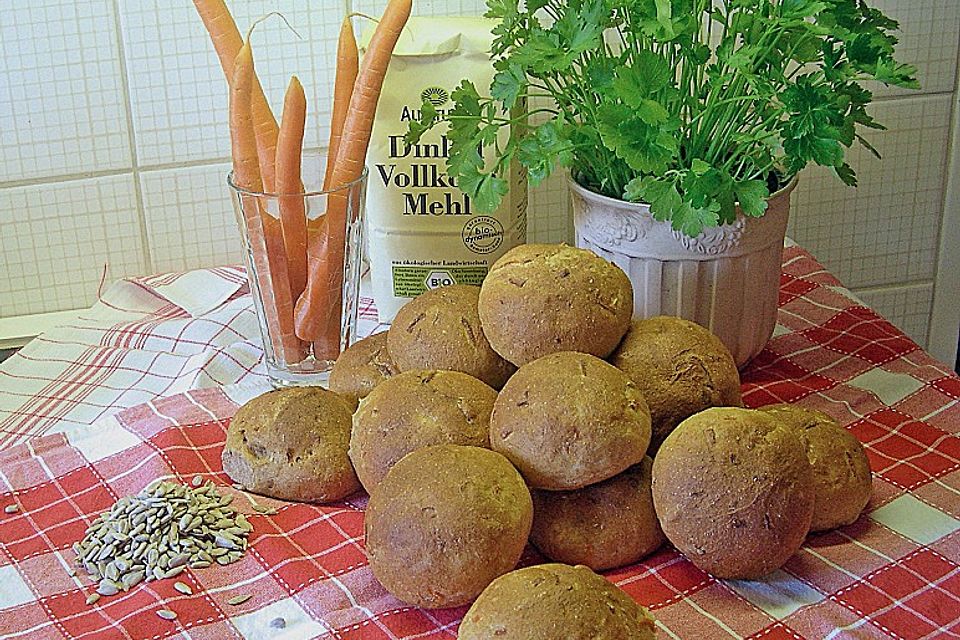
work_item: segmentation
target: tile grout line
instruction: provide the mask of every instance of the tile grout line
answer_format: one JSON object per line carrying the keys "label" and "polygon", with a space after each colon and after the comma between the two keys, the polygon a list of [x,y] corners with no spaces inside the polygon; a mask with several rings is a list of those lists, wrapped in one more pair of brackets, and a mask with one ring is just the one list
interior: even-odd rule
{"label": "tile grout line", "polygon": [[128,142],[130,150],[131,166],[141,239],[145,272],[146,274],[153,273],[153,261],[148,232],[142,186],[140,179],[134,122],[127,59],[120,15],[120,5],[119,0],[111,0],[114,13],[114,25],[120,70],[121,87],[128,130]]}

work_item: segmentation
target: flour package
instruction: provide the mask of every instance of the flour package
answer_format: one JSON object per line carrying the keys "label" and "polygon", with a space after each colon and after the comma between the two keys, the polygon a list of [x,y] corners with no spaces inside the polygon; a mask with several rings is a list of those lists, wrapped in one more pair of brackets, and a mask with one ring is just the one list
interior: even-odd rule
{"label": "flour package", "polygon": [[[439,125],[412,147],[403,142],[409,120],[418,118],[423,99],[431,101],[442,114],[453,107],[450,95],[463,79],[470,79],[481,92],[488,90],[495,72],[490,57],[494,20],[466,17],[441,17],[411,19],[401,37],[387,73],[376,117],[367,162],[370,175],[366,209],[368,249],[374,295],[381,321],[389,323],[406,302],[427,290],[453,284],[480,285],[494,262],[508,250],[526,241],[527,186],[525,176],[519,167],[511,169],[511,190],[498,210],[488,215],[476,212],[472,202],[446,173],[446,158],[450,155],[446,124]],[[367,30],[360,45],[364,49],[373,30]]]}

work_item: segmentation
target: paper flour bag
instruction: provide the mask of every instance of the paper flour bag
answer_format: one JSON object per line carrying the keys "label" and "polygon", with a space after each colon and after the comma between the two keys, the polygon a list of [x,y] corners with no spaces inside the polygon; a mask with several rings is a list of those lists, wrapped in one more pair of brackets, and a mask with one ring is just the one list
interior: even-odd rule
{"label": "paper flour bag", "polygon": [[[480,285],[492,264],[509,249],[526,241],[527,180],[518,166],[510,172],[511,191],[498,210],[490,214],[478,214],[471,201],[445,172],[449,148],[445,123],[438,126],[412,147],[403,142],[409,121],[419,117],[420,105],[428,98],[442,114],[453,106],[449,96],[463,79],[469,79],[482,91],[489,87],[495,72],[489,56],[496,21],[466,17],[412,18],[400,39],[387,73],[376,117],[367,163],[370,174],[366,208],[368,249],[374,295],[382,322],[390,322],[404,303],[427,290],[453,284]],[[366,30],[360,48],[367,45],[373,29]]]}

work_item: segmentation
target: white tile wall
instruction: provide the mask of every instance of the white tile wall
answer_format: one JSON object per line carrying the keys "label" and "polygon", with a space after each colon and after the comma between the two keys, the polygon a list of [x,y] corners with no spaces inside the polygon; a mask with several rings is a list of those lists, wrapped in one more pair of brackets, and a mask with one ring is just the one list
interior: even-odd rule
{"label": "white tile wall", "polygon": [[884,157],[879,161],[864,149],[854,150],[851,163],[858,170],[860,185],[855,189],[847,187],[822,168],[812,168],[805,173],[795,196],[790,234],[800,244],[809,248],[851,288],[860,288],[933,279],[947,165],[947,143],[951,126],[952,97],[948,95],[904,98],[877,103],[872,110],[878,120],[890,128],[885,132],[870,132],[869,138]]}
{"label": "white tile wall", "polygon": [[[145,0],[11,0],[0,15],[0,317],[88,306],[94,298],[103,263],[110,262],[110,278],[131,274],[183,269],[239,261],[239,244],[223,176],[229,151],[226,119],[227,87],[206,33],[190,2]],[[871,136],[886,156],[882,164],[859,152],[854,159],[861,172],[861,189],[848,190],[822,171],[809,171],[798,194],[790,232],[868,300],[918,339],[925,339],[947,165],[946,152],[960,38],[960,3],[956,0],[873,0],[876,5],[902,21],[902,58],[918,64],[925,97],[883,89],[875,113],[892,131]],[[379,15],[384,0],[227,0],[242,29],[269,11],[281,11],[304,39],[299,41],[276,16],[261,24],[253,35],[258,71],[278,115],[289,75],[297,72],[306,87],[310,110],[307,146],[325,146],[335,46],[340,20],[347,10]],[[564,178],[559,174],[531,194],[529,237],[534,242],[571,240],[571,224]],[[482,13],[484,0],[416,0],[415,12],[425,15]],[[76,266],[64,271],[62,254]]]}
{"label": "white tile wall", "polygon": [[142,172],[140,177],[147,234],[153,270],[159,272],[178,271],[214,265],[238,264],[243,262],[233,209],[225,181],[230,164],[219,163],[214,165]]}
{"label": "white tile wall", "polygon": [[42,0],[31,2],[17,1],[4,3],[0,15],[0,183],[90,171],[130,168],[130,152],[114,11],[112,0]]}
{"label": "white tile wall", "polygon": [[0,317],[5,317],[87,307],[94,299],[105,268],[107,281],[144,272],[146,264],[138,217],[133,175],[123,174],[118,176],[0,189],[0,275]]}

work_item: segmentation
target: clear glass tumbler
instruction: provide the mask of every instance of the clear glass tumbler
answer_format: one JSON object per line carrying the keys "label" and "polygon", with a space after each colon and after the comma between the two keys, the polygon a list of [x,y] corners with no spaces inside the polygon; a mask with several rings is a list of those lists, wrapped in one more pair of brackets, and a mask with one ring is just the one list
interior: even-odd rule
{"label": "clear glass tumbler", "polygon": [[228,177],[243,242],[248,278],[263,340],[267,373],[275,387],[318,385],[326,386],[330,370],[339,354],[358,339],[357,330],[362,254],[362,230],[368,172],[351,183],[324,190],[325,159],[317,155],[306,155],[303,160],[304,193],[284,194],[255,192],[236,186],[232,172]]}

